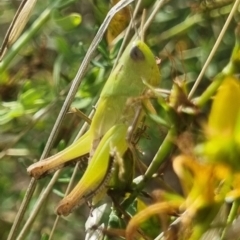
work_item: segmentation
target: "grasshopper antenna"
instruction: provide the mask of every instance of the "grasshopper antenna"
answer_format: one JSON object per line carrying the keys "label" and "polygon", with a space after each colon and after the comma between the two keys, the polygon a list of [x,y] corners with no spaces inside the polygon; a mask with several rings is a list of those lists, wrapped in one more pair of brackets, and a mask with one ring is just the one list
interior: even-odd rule
{"label": "grasshopper antenna", "polygon": [[[132,13],[132,11],[130,11],[131,19],[131,23],[130,21],[131,26],[130,27],[134,28],[135,34],[136,34],[138,39],[140,39],[139,33],[137,28],[137,24],[135,20],[134,22],[136,15],[134,15],[138,13],[136,12],[139,10],[135,11],[135,14]],[[141,0],[138,2],[138,8],[140,6]]]}
{"label": "grasshopper antenna", "polygon": [[[126,33],[123,39],[123,41],[119,50],[118,54],[116,58],[116,60],[112,69],[114,69],[115,68],[122,53],[127,41],[127,36],[128,38],[133,22],[133,21],[136,17],[138,11],[141,3],[142,1],[143,0],[139,0],[137,3],[137,4],[134,10],[133,15],[131,15],[131,22],[130,23],[126,31]],[[137,30],[136,33],[138,32]],[[130,13],[131,14],[131,10]]]}
{"label": "grasshopper antenna", "polygon": [[143,30],[144,24],[146,20],[146,9],[144,9],[142,15],[141,20],[140,31],[141,35],[140,38],[141,36],[141,41],[145,42],[144,41],[144,37],[145,33],[144,35],[145,32]]}

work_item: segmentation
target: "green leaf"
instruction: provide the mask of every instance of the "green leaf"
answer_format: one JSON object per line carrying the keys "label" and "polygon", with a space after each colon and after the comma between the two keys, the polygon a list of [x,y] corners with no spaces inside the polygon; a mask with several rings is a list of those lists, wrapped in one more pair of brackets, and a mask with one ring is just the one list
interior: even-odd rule
{"label": "green leaf", "polygon": [[54,11],[52,15],[53,17],[53,19],[57,25],[63,29],[64,31],[68,31],[72,30],[81,24],[82,18],[80,14],[76,13],[72,13],[66,16],[62,16],[60,12],[56,10],[57,11]]}

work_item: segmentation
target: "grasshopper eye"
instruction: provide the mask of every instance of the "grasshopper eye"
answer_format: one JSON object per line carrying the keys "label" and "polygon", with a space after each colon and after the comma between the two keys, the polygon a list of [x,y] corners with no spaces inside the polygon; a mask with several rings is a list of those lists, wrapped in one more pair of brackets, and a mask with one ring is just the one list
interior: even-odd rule
{"label": "grasshopper eye", "polygon": [[130,56],[134,61],[141,61],[145,59],[145,57],[143,53],[139,48],[138,46],[135,46],[131,49]]}

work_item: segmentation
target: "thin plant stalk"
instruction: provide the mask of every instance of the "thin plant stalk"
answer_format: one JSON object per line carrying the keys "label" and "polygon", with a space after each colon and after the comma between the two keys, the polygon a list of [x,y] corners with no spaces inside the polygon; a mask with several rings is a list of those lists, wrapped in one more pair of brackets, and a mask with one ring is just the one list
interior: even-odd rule
{"label": "thin plant stalk", "polygon": [[227,228],[231,225],[236,218],[237,217],[240,204],[240,202],[238,198],[237,200],[235,200],[232,204],[232,206],[227,219],[226,226],[223,231],[221,236],[221,240],[224,240],[227,232]]}
{"label": "thin plant stalk", "polygon": [[13,44],[11,48],[8,52],[4,57],[2,62],[0,62],[0,74],[6,71],[13,59],[19,52],[33,37],[40,29],[41,27],[45,25],[48,20],[50,19],[51,13],[53,8],[59,4],[62,0],[57,0],[59,1],[56,1],[47,7],[31,26],[28,30],[23,33],[21,37]]}
{"label": "thin plant stalk", "polygon": [[234,15],[238,8],[240,1],[240,0],[236,0],[226,21],[211,51],[201,71],[192,88],[188,96],[188,98],[191,98],[196,90],[201,81],[203,76],[205,73],[205,72],[217,50],[223,38],[224,34],[225,34]]}

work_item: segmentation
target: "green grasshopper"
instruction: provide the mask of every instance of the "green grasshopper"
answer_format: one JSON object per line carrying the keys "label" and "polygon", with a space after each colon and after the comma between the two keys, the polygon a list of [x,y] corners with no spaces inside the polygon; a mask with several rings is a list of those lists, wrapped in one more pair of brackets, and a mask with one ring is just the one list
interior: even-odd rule
{"label": "green grasshopper", "polygon": [[[159,85],[160,81],[160,72],[154,56],[149,48],[144,42],[138,40],[130,43],[124,52],[116,67],[110,75],[101,93],[96,111],[89,129],[83,136],[70,146],[57,154],[42,161],[35,163],[28,167],[27,171],[33,178],[38,178],[45,174],[58,169],[71,160],[89,153],[89,164],[83,176],[75,187],[59,204],[57,208],[57,214],[62,215],[67,215],[77,206],[83,203],[94,195],[94,191],[100,187],[104,180],[109,170],[110,152],[114,149],[121,158],[127,150],[129,145],[127,138],[129,130],[127,129],[132,125],[139,107],[143,106],[150,106],[149,98],[143,97],[149,85],[155,87]],[[136,104],[130,104],[130,99],[142,99]],[[138,124],[144,115],[143,110],[139,117]]]}

